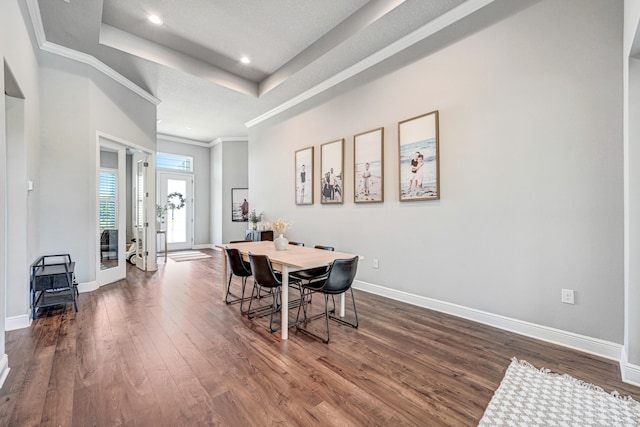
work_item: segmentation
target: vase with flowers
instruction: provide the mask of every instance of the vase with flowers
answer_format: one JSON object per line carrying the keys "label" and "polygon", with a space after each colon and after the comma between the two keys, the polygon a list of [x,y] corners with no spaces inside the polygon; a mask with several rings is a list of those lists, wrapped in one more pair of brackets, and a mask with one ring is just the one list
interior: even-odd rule
{"label": "vase with flowers", "polygon": [[256,212],[254,208],[249,214],[249,220],[252,224],[252,228],[253,230],[257,230],[257,226],[258,222],[261,222],[264,214],[262,211],[259,215]]}
{"label": "vase with flowers", "polygon": [[274,245],[276,248],[276,250],[286,250],[288,246],[288,240],[282,235],[291,227],[291,223],[283,219],[279,218],[279,219],[271,223],[271,228],[274,233],[278,235],[278,237],[274,239]]}

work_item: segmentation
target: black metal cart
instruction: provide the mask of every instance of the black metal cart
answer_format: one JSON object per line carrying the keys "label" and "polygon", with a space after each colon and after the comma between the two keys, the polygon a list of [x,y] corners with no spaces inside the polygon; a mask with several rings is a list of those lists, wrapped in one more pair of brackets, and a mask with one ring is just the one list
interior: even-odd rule
{"label": "black metal cart", "polygon": [[77,285],[74,274],[75,262],[72,261],[70,254],[60,254],[40,256],[31,266],[30,286],[32,318],[35,321],[38,308],[65,304],[73,302],[76,313],[78,310],[76,298],[78,294]]}

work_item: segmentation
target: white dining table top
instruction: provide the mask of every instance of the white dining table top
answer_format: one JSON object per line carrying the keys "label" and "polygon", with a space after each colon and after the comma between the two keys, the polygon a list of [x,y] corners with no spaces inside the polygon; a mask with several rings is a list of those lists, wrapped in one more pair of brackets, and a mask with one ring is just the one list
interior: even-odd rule
{"label": "white dining table top", "polygon": [[336,259],[345,259],[354,258],[355,254],[346,253],[293,245],[288,245],[287,249],[283,251],[277,251],[272,241],[259,241],[255,242],[247,242],[223,244],[215,245],[223,249],[227,247],[237,249],[244,255],[250,253],[261,255],[267,255],[272,263],[286,265],[293,270],[300,269],[304,269],[329,265]]}

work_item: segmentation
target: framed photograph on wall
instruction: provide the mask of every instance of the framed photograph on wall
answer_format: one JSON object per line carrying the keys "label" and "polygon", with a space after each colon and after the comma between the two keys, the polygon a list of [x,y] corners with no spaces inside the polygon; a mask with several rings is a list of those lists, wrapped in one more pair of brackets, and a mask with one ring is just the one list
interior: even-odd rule
{"label": "framed photograph on wall", "polygon": [[361,133],[354,136],[354,203],[361,203],[383,202],[384,198],[384,156],[383,152],[384,140],[384,129],[383,127]]}
{"label": "framed photograph on wall", "polygon": [[321,145],[321,177],[320,181],[321,185],[321,204],[342,204],[344,191],[343,180],[344,176],[343,171],[343,159],[344,139],[333,141]]}
{"label": "framed photograph on wall", "polygon": [[232,222],[247,222],[249,213],[248,194],[248,188],[232,188],[231,207],[232,205]]}
{"label": "framed photograph on wall", "polygon": [[295,153],[295,201],[297,205],[308,205],[313,204],[314,200],[313,172],[314,152],[314,146],[298,150]]}
{"label": "framed photograph on wall", "polygon": [[438,110],[402,121],[398,123],[399,161],[399,177],[400,201],[436,200],[440,198],[439,159],[439,145]]}

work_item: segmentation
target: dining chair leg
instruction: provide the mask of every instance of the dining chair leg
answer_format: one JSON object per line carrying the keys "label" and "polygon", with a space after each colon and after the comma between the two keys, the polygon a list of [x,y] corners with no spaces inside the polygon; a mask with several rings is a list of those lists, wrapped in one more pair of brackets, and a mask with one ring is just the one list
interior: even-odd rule
{"label": "dining chair leg", "polygon": [[[242,304],[247,298],[244,296],[247,278],[248,277],[242,277],[242,295],[243,296],[239,297],[231,292],[231,285],[233,274],[230,274],[225,299],[225,301],[227,305],[240,302],[242,306]],[[229,300],[229,295],[236,297],[235,299]]]}
{"label": "dining chair leg", "polygon": [[[305,313],[305,317],[302,321],[298,321],[299,316],[300,312],[300,307],[298,313],[296,324],[296,330],[304,333],[322,341],[323,343],[328,344],[330,339],[329,326],[329,316],[328,301],[329,295],[324,293],[325,304],[324,313],[321,313],[310,318],[306,317],[306,310]],[[325,321],[327,332],[327,337],[325,338],[300,326],[300,323],[304,323],[306,325],[308,321],[319,318],[320,317],[325,317]]]}
{"label": "dining chair leg", "polygon": [[[330,316],[331,320],[333,320],[339,323],[350,326],[354,328],[358,328],[359,323],[357,313],[354,295],[353,290],[353,288],[350,288],[355,318],[355,322],[353,323],[346,321],[343,319],[339,317],[334,315]],[[335,311],[335,299],[334,301],[334,313]]]}
{"label": "dining chair leg", "polygon": [[[271,309],[271,311],[269,329],[271,333],[278,332],[281,328],[282,327],[273,328],[273,319],[274,313],[278,311],[279,307],[278,301],[279,293],[280,293],[279,289],[276,289]],[[285,311],[280,309],[281,315],[288,315],[288,310]]]}

